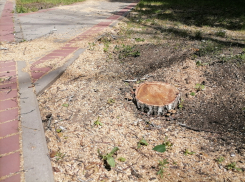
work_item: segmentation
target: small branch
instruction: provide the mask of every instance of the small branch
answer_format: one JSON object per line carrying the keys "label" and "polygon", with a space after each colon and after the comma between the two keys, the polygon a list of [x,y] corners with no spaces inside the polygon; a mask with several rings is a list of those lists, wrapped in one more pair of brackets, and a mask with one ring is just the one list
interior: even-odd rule
{"label": "small branch", "polygon": [[136,82],[138,80],[136,79],[132,80],[122,80],[125,82]]}
{"label": "small branch", "polygon": [[52,116],[51,116],[48,121],[47,128],[50,129],[51,129],[50,126],[52,118]]}
{"label": "small branch", "polygon": [[149,159],[149,157],[139,150],[133,147],[130,147],[145,157]]}
{"label": "small branch", "polygon": [[219,133],[220,135],[220,132],[216,132],[208,130],[204,130],[191,127],[181,123],[178,123],[179,125],[186,128],[194,131],[200,132],[204,131],[203,132],[215,133]]}

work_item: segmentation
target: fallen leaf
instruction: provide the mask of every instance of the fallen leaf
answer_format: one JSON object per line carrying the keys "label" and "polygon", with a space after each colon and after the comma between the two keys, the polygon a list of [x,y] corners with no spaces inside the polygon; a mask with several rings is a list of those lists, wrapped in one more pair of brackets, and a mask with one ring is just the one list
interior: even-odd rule
{"label": "fallen leaf", "polygon": [[82,146],[84,146],[83,141],[82,139],[80,142],[81,147]]}
{"label": "fallen leaf", "polygon": [[53,171],[56,172],[60,172],[60,171],[57,167],[53,167]]}
{"label": "fallen leaf", "polygon": [[50,154],[50,158],[52,158],[56,156],[57,152],[58,151],[51,151]]}

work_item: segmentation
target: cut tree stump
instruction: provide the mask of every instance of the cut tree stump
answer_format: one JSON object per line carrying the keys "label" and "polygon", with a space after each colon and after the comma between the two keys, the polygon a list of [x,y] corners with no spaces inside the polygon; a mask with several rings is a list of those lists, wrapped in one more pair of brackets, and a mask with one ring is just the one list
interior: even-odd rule
{"label": "cut tree stump", "polygon": [[169,84],[161,82],[146,82],[139,85],[135,92],[135,97],[137,104],[138,109],[139,109],[144,112],[147,112],[148,115],[154,115],[152,114],[162,115],[166,113],[168,111],[172,109],[176,108],[180,100],[180,94],[179,90],[175,87]]}

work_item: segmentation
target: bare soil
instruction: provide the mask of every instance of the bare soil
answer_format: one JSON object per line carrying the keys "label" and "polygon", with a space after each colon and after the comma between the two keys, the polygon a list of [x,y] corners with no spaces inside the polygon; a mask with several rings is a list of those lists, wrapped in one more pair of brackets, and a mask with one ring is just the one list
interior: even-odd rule
{"label": "bare soil", "polygon": [[[240,45],[245,45],[242,41],[231,46],[226,45],[226,39],[218,37],[216,43],[207,39],[197,40],[175,34],[171,30],[160,32],[156,26],[134,23],[125,19],[122,23],[105,34],[96,42],[91,42],[86,52],[79,57],[53,85],[38,97],[52,164],[56,181],[245,181],[244,173],[245,167],[244,121],[245,117],[244,108],[245,104],[244,81],[244,51]],[[134,91],[138,84],[145,81],[160,81],[172,84],[178,88],[183,96],[178,108],[161,117],[153,116],[148,116],[137,109],[134,100]],[[99,157],[98,148],[104,156],[117,146],[120,150],[113,156],[116,162],[116,167],[111,167]],[[168,146],[164,153],[155,152],[152,148],[163,143]],[[161,175],[161,168],[158,163],[165,159],[169,162],[165,164]],[[137,147],[141,139],[145,139],[149,145]],[[120,157],[126,158],[126,162],[120,162]],[[197,84],[203,85],[202,89],[197,88]],[[136,80],[135,82],[127,82],[124,80]],[[223,43],[217,43],[221,39]]]}

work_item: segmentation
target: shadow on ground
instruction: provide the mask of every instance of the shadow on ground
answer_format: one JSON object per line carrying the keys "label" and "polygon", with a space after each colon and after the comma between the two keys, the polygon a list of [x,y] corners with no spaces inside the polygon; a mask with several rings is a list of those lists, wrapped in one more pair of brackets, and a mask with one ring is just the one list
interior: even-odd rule
{"label": "shadow on ground", "polygon": [[230,1],[228,0],[209,0],[205,1],[201,0],[187,0],[183,1],[179,0],[165,0],[161,1],[155,0],[142,0],[138,5],[139,11],[142,15],[147,14],[155,14],[157,19],[165,19],[171,21],[175,21],[189,26],[193,25],[201,27],[203,26],[207,26],[223,28],[230,30],[238,30],[245,29],[245,11],[244,13],[245,2],[241,0]]}

